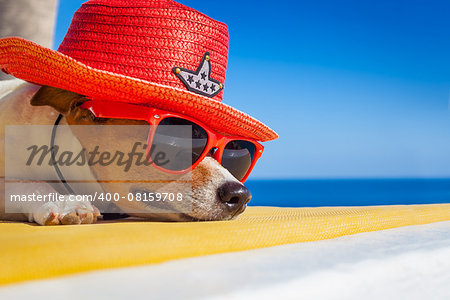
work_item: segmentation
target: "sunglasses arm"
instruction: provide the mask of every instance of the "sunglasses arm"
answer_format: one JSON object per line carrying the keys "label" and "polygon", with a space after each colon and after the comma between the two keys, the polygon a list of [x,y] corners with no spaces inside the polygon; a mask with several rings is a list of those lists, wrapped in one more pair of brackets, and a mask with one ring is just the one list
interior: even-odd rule
{"label": "sunglasses arm", "polygon": [[[103,101],[94,101],[90,100],[83,103],[80,108],[89,110],[95,116],[99,118],[118,118],[118,116],[123,115],[123,118],[127,119],[148,121],[154,119],[155,109],[149,107],[145,107],[137,105],[131,105],[127,103],[116,102],[114,105],[109,105],[110,103]],[[123,113],[126,112],[126,115]]]}

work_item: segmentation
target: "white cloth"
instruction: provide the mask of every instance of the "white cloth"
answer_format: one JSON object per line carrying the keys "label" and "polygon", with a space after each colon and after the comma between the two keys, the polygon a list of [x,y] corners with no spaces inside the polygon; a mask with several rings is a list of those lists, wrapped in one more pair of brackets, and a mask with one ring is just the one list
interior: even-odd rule
{"label": "white cloth", "polygon": [[13,80],[8,80],[0,81],[0,99],[1,99],[13,91],[22,84],[24,83],[24,81],[17,79],[11,79]]}

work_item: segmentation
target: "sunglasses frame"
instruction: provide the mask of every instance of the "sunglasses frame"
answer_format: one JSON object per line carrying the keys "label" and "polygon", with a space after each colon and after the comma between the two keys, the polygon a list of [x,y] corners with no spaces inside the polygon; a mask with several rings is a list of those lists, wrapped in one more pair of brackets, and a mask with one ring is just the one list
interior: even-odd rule
{"label": "sunglasses frame", "polygon": [[[88,100],[81,105],[80,108],[88,110],[97,118],[126,119],[144,121],[150,124],[150,131],[148,136],[147,145],[152,145],[153,140],[158,126],[162,120],[172,117],[183,119],[194,123],[202,128],[208,134],[208,141],[203,152],[194,164],[185,170],[177,171],[169,170],[155,164],[151,165],[159,170],[171,174],[184,174],[196,168],[207,156],[213,148],[218,150],[213,153],[213,158],[221,164],[224,151],[226,146],[233,141],[244,141],[249,142],[255,145],[255,151],[251,165],[243,178],[239,181],[244,183],[248,178],[257,162],[262,155],[265,147],[255,140],[238,136],[227,136],[214,131],[204,124],[195,119],[185,115],[145,106],[113,101],[106,101]],[[148,146],[146,155],[150,161],[151,159],[148,153],[152,149]]]}

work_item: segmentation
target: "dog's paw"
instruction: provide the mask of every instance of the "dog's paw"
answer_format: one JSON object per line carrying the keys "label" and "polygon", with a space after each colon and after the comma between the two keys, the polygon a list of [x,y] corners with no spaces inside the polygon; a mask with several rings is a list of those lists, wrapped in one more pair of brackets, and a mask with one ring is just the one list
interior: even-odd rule
{"label": "dog's paw", "polygon": [[62,201],[58,202],[49,202],[44,204],[33,212],[33,217],[35,222],[41,225],[49,226],[56,225],[68,225],[91,224],[95,223],[100,215],[99,210],[88,202],[66,201]]}

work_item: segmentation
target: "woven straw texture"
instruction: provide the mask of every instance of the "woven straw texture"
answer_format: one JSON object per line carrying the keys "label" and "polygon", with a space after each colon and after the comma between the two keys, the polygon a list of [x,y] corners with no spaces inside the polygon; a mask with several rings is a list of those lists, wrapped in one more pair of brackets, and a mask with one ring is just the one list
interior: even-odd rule
{"label": "woven straw texture", "polygon": [[279,136],[266,125],[242,112],[222,103],[223,91],[212,99],[189,91],[173,72],[174,66],[196,71],[206,51],[210,53],[211,69],[211,77],[223,83],[225,80],[228,56],[228,31],[227,26],[196,11],[171,0],[152,1],[148,0],[133,1],[123,0],[91,0],[84,4],[75,14],[68,32],[58,51],[53,51],[28,41],[18,38],[0,39],[0,69],[19,78],[33,83],[61,88],[85,95],[94,100],[118,101],[139,104],[150,105],[157,108],[185,114],[202,122],[220,133],[235,135],[266,141],[275,139]]}
{"label": "woven straw texture", "polygon": [[42,227],[19,223],[8,223],[0,224],[0,260],[2,264],[0,271],[0,285],[36,279],[48,278],[94,270],[159,263],[175,259],[237,251],[247,250],[286,244],[330,239],[346,235],[450,220],[450,204],[436,205],[367,207],[322,208],[249,208],[243,216],[235,221],[220,222],[176,223],[129,222],[75,226]]}
{"label": "woven straw texture", "polygon": [[[151,1],[147,0],[132,1],[126,0],[97,0],[86,2],[75,14],[67,34],[58,51],[94,68],[169,86],[185,89],[182,83],[171,70],[176,66],[196,70],[205,52],[210,52],[212,63],[211,76],[224,84],[228,57],[228,45],[229,41],[227,25],[214,20],[190,8],[170,0]],[[214,98],[221,102],[222,92]]]}

